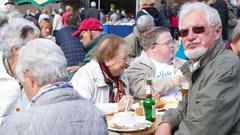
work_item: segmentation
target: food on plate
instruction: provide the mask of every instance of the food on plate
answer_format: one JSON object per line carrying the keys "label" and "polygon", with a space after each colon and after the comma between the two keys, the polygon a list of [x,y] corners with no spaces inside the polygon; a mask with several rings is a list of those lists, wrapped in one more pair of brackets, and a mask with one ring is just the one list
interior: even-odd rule
{"label": "food on plate", "polygon": [[114,114],[113,119],[112,117],[112,121],[113,125],[120,127],[133,127],[136,122],[136,117],[134,112],[130,112],[130,111],[128,112],[122,112]]}
{"label": "food on plate", "polygon": [[108,128],[113,130],[124,131],[135,131],[142,130],[146,128],[148,128],[152,126],[152,122],[148,121],[146,121],[144,116],[137,116],[134,112],[130,112],[131,111],[127,112],[120,112],[113,115],[112,119],[108,121]]}
{"label": "food on plate", "polygon": [[139,116],[144,116],[144,111],[143,107],[140,107],[140,106],[136,108],[135,111],[136,115]]}
{"label": "food on plate", "polygon": [[155,100],[156,104],[155,108],[160,109],[164,108],[166,105],[167,104],[163,101],[159,99],[157,99]]}

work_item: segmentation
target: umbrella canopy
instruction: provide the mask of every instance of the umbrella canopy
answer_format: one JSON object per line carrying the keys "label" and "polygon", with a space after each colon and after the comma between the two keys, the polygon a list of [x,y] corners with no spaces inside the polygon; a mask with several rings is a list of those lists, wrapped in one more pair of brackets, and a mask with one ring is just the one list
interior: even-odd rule
{"label": "umbrella canopy", "polygon": [[48,4],[56,2],[56,0],[20,0],[14,4],[19,5],[26,3],[30,3],[33,4],[37,6],[44,6]]}

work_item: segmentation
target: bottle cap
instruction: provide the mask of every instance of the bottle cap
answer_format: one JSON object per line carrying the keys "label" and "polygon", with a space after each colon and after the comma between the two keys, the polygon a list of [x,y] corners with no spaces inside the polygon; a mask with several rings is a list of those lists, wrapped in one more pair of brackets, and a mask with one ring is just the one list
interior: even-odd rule
{"label": "bottle cap", "polygon": [[152,80],[150,79],[146,79],[146,83],[147,85],[151,85],[152,84]]}

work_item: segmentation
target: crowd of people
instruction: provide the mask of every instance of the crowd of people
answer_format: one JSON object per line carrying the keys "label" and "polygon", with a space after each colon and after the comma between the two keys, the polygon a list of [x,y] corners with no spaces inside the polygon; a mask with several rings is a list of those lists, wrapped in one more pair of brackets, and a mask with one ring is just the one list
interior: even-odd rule
{"label": "crowd of people", "polygon": [[[156,99],[184,83],[189,83],[189,89],[182,99],[177,108],[167,110],[162,117],[157,129],[155,135],[177,135],[181,134],[188,135],[206,135],[210,134],[231,135],[240,134],[240,115],[239,111],[240,105],[239,99],[240,93],[240,23],[236,22],[226,41],[223,36],[225,26],[218,10],[210,4],[205,2],[186,2],[179,9],[174,5],[175,12],[170,12],[165,0],[160,1],[162,5],[159,10],[154,7],[154,2],[147,0],[141,0],[141,9],[137,14],[134,30],[131,34],[124,38],[114,35],[102,33],[103,29],[100,12],[96,8],[96,3],[92,2],[82,21],[81,15],[73,12],[71,6],[66,5],[66,12],[60,14],[57,10],[53,10],[53,18],[46,9],[34,15],[29,10],[23,17],[10,1],[6,3],[6,12],[0,12],[0,134],[14,135],[19,134],[57,134],[61,135],[72,134],[91,134],[108,135],[108,128],[106,115],[125,111],[127,105],[146,98],[145,91],[145,78],[152,79],[153,98]],[[179,44],[183,46],[181,50],[188,60],[175,56]],[[176,27],[172,27],[171,19],[178,21]],[[177,33],[180,42],[174,41]],[[174,18],[178,13],[180,18]]]}

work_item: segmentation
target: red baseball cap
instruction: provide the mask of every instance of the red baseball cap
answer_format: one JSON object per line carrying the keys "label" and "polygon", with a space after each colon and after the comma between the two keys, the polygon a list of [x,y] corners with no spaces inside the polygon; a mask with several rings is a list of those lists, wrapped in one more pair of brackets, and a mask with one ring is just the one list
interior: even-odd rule
{"label": "red baseball cap", "polygon": [[73,36],[79,36],[80,33],[85,30],[96,31],[103,31],[103,27],[99,20],[98,20],[94,18],[90,18],[83,20],[83,21],[79,26],[78,30],[71,34]]}

